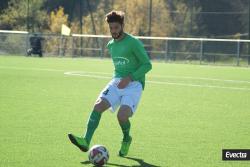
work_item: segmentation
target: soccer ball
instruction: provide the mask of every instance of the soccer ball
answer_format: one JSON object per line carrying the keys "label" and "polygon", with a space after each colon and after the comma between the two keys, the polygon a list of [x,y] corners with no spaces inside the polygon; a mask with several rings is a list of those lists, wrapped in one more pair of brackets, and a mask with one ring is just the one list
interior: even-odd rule
{"label": "soccer ball", "polygon": [[94,145],[89,151],[89,156],[88,154],[89,160],[92,164],[96,166],[100,166],[104,165],[108,162],[109,156],[108,150],[104,147],[106,146],[98,145]]}

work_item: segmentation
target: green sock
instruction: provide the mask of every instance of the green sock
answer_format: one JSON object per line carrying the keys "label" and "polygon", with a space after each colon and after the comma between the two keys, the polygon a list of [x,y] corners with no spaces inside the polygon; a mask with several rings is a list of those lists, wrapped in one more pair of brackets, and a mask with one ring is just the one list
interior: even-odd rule
{"label": "green sock", "polygon": [[123,137],[123,141],[127,142],[128,140],[129,142],[130,137],[129,132],[130,134],[130,129],[131,125],[129,119],[127,122],[120,124],[120,126],[122,130],[124,136]]}
{"label": "green sock", "polygon": [[88,119],[86,134],[85,132],[84,138],[86,138],[87,142],[90,143],[93,135],[96,129],[97,128],[101,118],[101,113],[94,110],[93,110],[89,117],[89,121]]}

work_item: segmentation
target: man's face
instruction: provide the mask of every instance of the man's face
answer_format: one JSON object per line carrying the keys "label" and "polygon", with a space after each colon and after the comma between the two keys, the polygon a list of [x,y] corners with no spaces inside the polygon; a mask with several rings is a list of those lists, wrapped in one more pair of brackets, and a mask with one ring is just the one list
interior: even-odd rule
{"label": "man's face", "polygon": [[111,22],[113,23],[109,23],[110,32],[112,36],[112,38],[117,39],[122,35],[123,31],[123,25],[119,24],[121,23],[115,22]]}

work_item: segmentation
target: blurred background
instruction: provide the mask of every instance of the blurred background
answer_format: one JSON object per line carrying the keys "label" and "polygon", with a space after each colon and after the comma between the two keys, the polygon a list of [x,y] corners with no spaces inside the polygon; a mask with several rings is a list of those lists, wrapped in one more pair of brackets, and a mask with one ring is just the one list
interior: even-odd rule
{"label": "blurred background", "polygon": [[[250,0],[142,0],[55,0],[51,1],[47,0],[0,0],[0,33],[0,54],[21,55],[25,55],[28,50],[36,45],[41,45],[42,56],[90,57],[109,57],[105,45],[111,37],[97,35],[109,35],[109,30],[105,20],[105,15],[112,10],[120,10],[124,11],[126,15],[125,22],[125,31],[134,35],[140,36],[149,54],[152,59],[159,60],[189,63],[239,65],[248,66],[250,63],[249,50],[250,28]],[[66,35],[62,33],[62,25],[66,25],[70,30],[70,34]],[[164,37],[159,40],[153,37]],[[95,36],[86,36],[91,34]],[[35,36],[37,38],[30,39]]]}

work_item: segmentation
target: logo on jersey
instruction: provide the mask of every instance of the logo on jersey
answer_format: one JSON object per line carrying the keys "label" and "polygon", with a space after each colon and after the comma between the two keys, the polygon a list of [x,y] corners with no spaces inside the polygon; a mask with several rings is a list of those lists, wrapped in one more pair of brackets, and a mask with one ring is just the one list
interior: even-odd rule
{"label": "logo on jersey", "polygon": [[116,66],[120,66],[125,65],[129,63],[129,60],[127,58],[121,57],[117,57],[113,58],[114,63]]}

